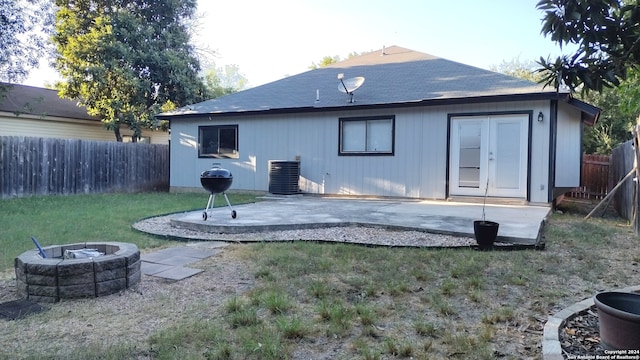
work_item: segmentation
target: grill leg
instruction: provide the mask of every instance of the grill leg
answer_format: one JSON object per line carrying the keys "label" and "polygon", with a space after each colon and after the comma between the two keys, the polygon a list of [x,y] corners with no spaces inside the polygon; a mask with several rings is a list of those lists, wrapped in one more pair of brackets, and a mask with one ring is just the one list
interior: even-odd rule
{"label": "grill leg", "polygon": [[215,194],[211,194],[209,197],[207,205],[205,211],[206,211],[212,208],[214,204],[215,200]]}
{"label": "grill leg", "polygon": [[214,205],[215,199],[215,194],[211,193],[208,200],[205,210],[203,211],[202,218],[206,221],[208,217],[208,210]]}
{"label": "grill leg", "polygon": [[233,209],[230,203],[226,194],[227,193],[223,193],[225,199],[228,206],[232,211]]}
{"label": "grill leg", "polygon": [[237,214],[236,212],[231,205],[226,194],[227,193],[223,193],[223,194],[228,206],[231,210],[231,216],[234,220],[237,216]]}

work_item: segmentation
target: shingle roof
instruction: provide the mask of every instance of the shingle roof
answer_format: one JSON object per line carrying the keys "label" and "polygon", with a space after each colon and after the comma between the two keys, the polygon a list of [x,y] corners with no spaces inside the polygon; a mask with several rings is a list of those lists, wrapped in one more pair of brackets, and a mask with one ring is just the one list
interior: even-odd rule
{"label": "shingle roof", "polygon": [[[187,106],[158,116],[163,119],[175,116],[195,116],[205,114],[229,114],[250,112],[279,111],[327,110],[348,107],[362,107],[427,103],[445,100],[532,94],[555,94],[554,89],[545,89],[539,84],[444,59],[435,56],[395,46],[357,56],[322,68],[309,71],[260,86],[218,98]],[[337,77],[339,73],[343,73],[345,79],[361,76],[366,79],[361,87],[354,92],[354,102],[349,104],[349,96],[338,90],[341,85]],[[315,100],[319,93],[319,101]]]}
{"label": "shingle roof", "polygon": [[16,84],[1,83],[0,85],[6,87],[7,90],[3,99],[0,95],[0,112],[7,112],[19,114],[28,114],[40,116],[48,116],[86,120],[99,121],[100,119],[96,117],[88,115],[86,108],[78,106],[75,101],[60,98],[56,90]]}

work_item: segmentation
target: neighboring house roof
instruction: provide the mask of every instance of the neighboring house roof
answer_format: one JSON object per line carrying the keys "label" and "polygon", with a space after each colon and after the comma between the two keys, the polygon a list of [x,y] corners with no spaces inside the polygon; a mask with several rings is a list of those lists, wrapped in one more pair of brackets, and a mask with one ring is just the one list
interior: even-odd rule
{"label": "neighboring house roof", "polygon": [[16,84],[0,83],[0,86],[6,87],[6,92],[0,95],[0,112],[8,112],[16,115],[25,114],[39,116],[43,118],[48,117],[55,117],[82,120],[100,121],[99,117],[89,116],[85,107],[78,106],[76,102],[71,100],[60,98],[56,90]]}
{"label": "neighboring house roof", "polygon": [[[228,115],[258,112],[292,112],[338,110],[346,108],[361,108],[421,105],[433,105],[487,101],[547,99],[570,99],[569,94],[559,94],[554,90],[533,82],[478,68],[396,46],[392,46],[381,50],[364,54],[333,64],[229,95],[180,108],[157,116],[162,119],[221,114]],[[353,102],[349,102],[349,95],[339,91],[342,85],[338,79],[338,74],[344,74],[344,80],[354,77],[364,77],[365,81],[354,93]],[[587,121],[596,119],[600,109],[589,106],[592,111]]]}

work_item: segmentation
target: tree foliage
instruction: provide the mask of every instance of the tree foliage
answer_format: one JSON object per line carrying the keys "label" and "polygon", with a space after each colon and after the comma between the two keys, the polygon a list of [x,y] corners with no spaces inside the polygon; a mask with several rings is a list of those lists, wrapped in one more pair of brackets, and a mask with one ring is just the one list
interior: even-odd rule
{"label": "tree foliage", "polygon": [[544,73],[543,82],[557,88],[564,83],[572,91],[581,90],[582,99],[599,107],[603,110],[598,123],[593,127],[585,128],[584,148],[587,153],[597,153],[608,154],[617,145],[631,138],[631,131],[640,112],[640,36],[640,7],[637,0],[540,0],[536,7],[545,12],[541,33],[555,41],[562,47],[572,43],[578,46],[574,54],[559,57],[554,61],[541,58],[539,64],[543,66],[539,71]]}
{"label": "tree foliage", "polygon": [[522,62],[519,58],[515,58],[509,61],[502,61],[500,65],[493,65],[489,67],[489,70],[496,72],[502,73],[506,75],[523,79],[528,80],[534,82],[538,82],[542,79],[542,75],[537,71],[537,63],[534,61]]}
{"label": "tree foliage", "polygon": [[100,116],[108,129],[113,130],[118,141],[122,140],[119,129],[122,124],[133,130],[134,142],[140,137],[143,129],[156,126],[152,115],[171,106],[181,106],[205,100],[207,93],[202,79],[198,77],[200,66],[190,42],[187,21],[193,16],[197,0],[56,0],[57,6],[55,44],[59,52],[54,65],[64,80],[57,85],[61,96],[76,100],[87,108],[90,114]]}
{"label": "tree foliage", "polygon": [[310,70],[314,70],[320,68],[325,67],[334,63],[336,63],[340,61],[340,56],[336,55],[334,56],[324,56],[318,63],[312,62],[312,64],[308,67]]}
{"label": "tree foliage", "polygon": [[577,49],[573,55],[564,55],[553,60],[541,58],[539,62],[545,75],[543,80],[545,84],[557,88],[563,84],[567,86],[573,91],[578,89],[602,91],[604,88],[618,86],[622,80],[627,78],[628,70],[637,66],[640,62],[640,7],[637,0],[540,0],[536,7],[544,12],[541,33],[560,45],[577,44]]}
{"label": "tree foliage", "polygon": [[54,10],[52,2],[48,0],[0,0],[0,81],[9,82],[19,82],[26,78],[30,70],[38,66],[43,53],[47,51],[47,37],[53,29]]}
{"label": "tree foliage", "polygon": [[[339,62],[343,60],[339,55],[335,55],[333,56],[325,56],[321,59],[319,63],[312,62],[312,64],[308,67],[310,70],[314,70],[320,68]],[[362,54],[354,51],[348,54],[346,59],[349,59],[353,57],[360,56],[358,55]]]}
{"label": "tree foliage", "polygon": [[637,118],[640,113],[640,71],[637,69],[630,69],[625,80],[621,81],[619,86],[612,88],[604,88],[601,93],[596,92],[592,92],[582,95],[582,99],[597,106],[603,110],[598,122],[593,127],[585,127],[584,149],[587,153],[610,154],[613,149],[620,144],[632,138],[632,131]]}
{"label": "tree foliage", "polygon": [[223,67],[216,67],[215,64],[213,66],[206,70],[204,78],[205,82],[210,98],[215,98],[243,90],[247,86],[248,81],[240,71],[238,65],[226,65]]}

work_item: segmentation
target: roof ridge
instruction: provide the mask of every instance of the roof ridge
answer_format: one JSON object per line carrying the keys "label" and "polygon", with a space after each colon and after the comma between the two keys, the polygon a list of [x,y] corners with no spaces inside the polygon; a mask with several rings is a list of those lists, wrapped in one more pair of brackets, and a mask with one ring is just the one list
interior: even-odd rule
{"label": "roof ridge", "polygon": [[375,50],[355,56],[349,58],[326,66],[325,68],[338,68],[348,66],[371,65],[377,65],[393,63],[398,63],[414,61],[442,59],[439,57],[429,54],[402,47],[395,45],[390,46],[384,46],[380,49]]}

